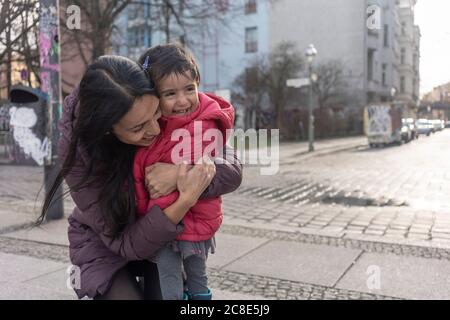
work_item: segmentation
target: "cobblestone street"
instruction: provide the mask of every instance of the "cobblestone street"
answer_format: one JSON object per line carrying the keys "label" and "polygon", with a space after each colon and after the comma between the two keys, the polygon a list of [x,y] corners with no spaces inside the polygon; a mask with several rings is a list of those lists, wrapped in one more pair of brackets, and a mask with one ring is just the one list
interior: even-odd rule
{"label": "cobblestone street", "polygon": [[245,176],[242,186],[237,192],[226,196],[226,213],[238,222],[242,221],[250,223],[275,224],[297,228],[301,231],[318,230],[340,236],[347,234],[359,234],[371,236],[383,236],[401,239],[428,240],[432,239],[442,241],[450,240],[450,203],[447,198],[450,191],[450,150],[447,145],[450,138],[450,131],[442,131],[430,137],[422,137],[418,140],[408,144],[380,149],[370,149],[366,145],[354,149],[306,159],[291,153],[280,151],[280,173],[275,176],[260,176],[258,167],[245,168]]}
{"label": "cobblestone street", "polygon": [[[219,253],[212,257],[208,270],[211,286],[220,292],[227,292],[237,299],[239,294],[268,299],[381,299],[427,297],[448,297],[447,263],[450,258],[450,206],[445,196],[450,190],[450,151],[447,146],[450,134],[447,130],[405,145],[380,149],[368,149],[365,138],[359,137],[318,142],[316,152],[308,155],[305,143],[290,143],[280,145],[280,171],[275,176],[261,176],[260,167],[245,166],[242,186],[234,193],[224,196],[224,223],[218,235]],[[63,272],[69,264],[65,220],[49,224],[48,231],[27,229],[40,207],[42,195],[36,196],[43,183],[43,169],[38,167],[0,165],[0,254],[6,259],[44,259],[53,263]],[[417,292],[392,288],[398,279],[393,277],[384,290],[369,290],[365,287],[366,267],[378,264],[384,274],[394,273],[408,283],[429,281]],[[410,280],[407,270],[411,264],[415,266],[414,275],[426,272],[423,279]],[[265,261],[266,254],[280,256],[264,267],[257,263],[258,259]],[[74,205],[69,197],[65,199],[65,215],[69,215]],[[441,283],[441,291],[428,289]],[[71,297],[66,290],[57,297]],[[316,269],[324,267],[322,279]],[[336,273],[341,276],[328,277],[328,272]],[[430,262],[433,267],[425,272]],[[48,291],[50,298],[56,293]],[[336,261],[328,261],[332,256]],[[393,266],[400,268],[392,271]]]}

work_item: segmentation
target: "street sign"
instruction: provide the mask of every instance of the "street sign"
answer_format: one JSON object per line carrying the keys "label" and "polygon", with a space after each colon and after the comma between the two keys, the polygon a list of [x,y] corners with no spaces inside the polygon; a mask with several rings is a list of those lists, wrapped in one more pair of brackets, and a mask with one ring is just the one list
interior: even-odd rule
{"label": "street sign", "polygon": [[300,88],[304,86],[306,86],[310,84],[310,82],[309,78],[297,78],[295,79],[288,79],[286,83],[287,86],[289,87]]}

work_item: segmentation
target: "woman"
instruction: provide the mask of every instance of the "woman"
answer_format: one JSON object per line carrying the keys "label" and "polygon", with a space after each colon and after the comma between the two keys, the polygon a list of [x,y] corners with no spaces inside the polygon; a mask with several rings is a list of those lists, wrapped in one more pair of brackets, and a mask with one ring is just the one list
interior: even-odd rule
{"label": "woman", "polygon": [[[213,197],[232,191],[238,187],[242,179],[240,163],[217,165],[217,174],[214,164],[196,165],[189,169],[185,164],[179,167],[155,166],[148,171],[150,195],[162,196],[176,187],[181,195],[175,203],[163,210],[156,206],[152,207],[146,216],[136,221],[135,212],[132,167],[136,146],[149,146],[160,132],[158,121],[160,114],[157,98],[146,75],[138,64],[126,58],[115,56],[102,56],[89,66],[77,90],[67,97],[64,104],[62,117],[58,125],[61,135],[58,147],[58,154],[63,163],[61,171],[45,200],[39,223],[43,220],[57,188],[65,178],[76,207],[69,219],[68,231],[70,256],[72,263],[80,268],[79,288],[74,288],[79,298],[86,296],[96,299],[127,299],[160,298],[160,293],[156,266],[149,262],[166,243],[175,239],[183,228],[181,221],[188,210],[201,197]],[[144,293],[136,281],[136,276],[144,276]]]}

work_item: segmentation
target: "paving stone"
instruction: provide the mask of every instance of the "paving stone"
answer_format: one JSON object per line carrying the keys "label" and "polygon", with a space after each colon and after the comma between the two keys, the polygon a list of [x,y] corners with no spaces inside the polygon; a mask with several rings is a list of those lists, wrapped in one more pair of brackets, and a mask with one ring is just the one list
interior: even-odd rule
{"label": "paving stone", "polygon": [[450,264],[442,260],[400,256],[392,255],[383,255],[375,253],[364,253],[356,263],[337,284],[337,288],[390,296],[400,297],[408,299],[442,299],[446,300],[450,299]]}
{"label": "paving stone", "polygon": [[[283,241],[272,241],[229,265],[225,269],[231,271],[236,271],[264,276],[275,276],[278,278],[283,279],[330,286],[339,278],[346,269],[360,253],[360,251],[342,248],[334,248],[327,246],[291,243]],[[321,270],[320,274],[316,270]]]}
{"label": "paving stone", "polygon": [[385,231],[381,230],[368,229],[364,231],[364,234],[372,235],[376,235],[381,236],[385,233],[383,232]]}

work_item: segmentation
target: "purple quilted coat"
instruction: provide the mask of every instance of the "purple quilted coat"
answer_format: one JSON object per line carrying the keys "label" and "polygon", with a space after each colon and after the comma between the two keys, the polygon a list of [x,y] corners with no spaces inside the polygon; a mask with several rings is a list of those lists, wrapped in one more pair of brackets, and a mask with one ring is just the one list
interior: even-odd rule
{"label": "purple quilted coat", "polygon": [[[115,239],[108,236],[101,210],[97,202],[98,190],[94,188],[88,188],[75,192],[70,192],[76,206],[68,219],[69,223],[68,233],[70,257],[72,264],[79,267],[81,271],[79,287],[74,289],[79,298],[87,296],[92,298],[97,295],[106,293],[110,286],[113,275],[130,261],[151,259],[161,247],[169,241],[174,240],[182,231],[182,225],[174,225],[159,207],[155,206],[151,208],[149,213],[138,220],[134,218],[121,235]],[[234,154],[234,164],[218,164],[215,177],[201,198],[215,197],[236,190],[242,180],[242,166]],[[58,145],[58,155],[62,162],[67,154],[72,128],[77,113],[78,99],[78,89],[75,89],[64,101],[62,117],[58,124],[61,135]],[[89,161],[88,157],[81,146],[78,147],[75,169],[65,179],[69,187],[76,185],[80,180]],[[226,152],[234,153],[232,149],[227,147]]]}

